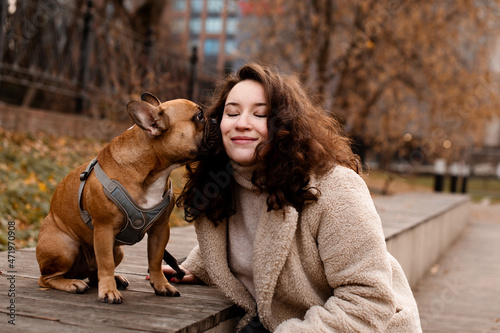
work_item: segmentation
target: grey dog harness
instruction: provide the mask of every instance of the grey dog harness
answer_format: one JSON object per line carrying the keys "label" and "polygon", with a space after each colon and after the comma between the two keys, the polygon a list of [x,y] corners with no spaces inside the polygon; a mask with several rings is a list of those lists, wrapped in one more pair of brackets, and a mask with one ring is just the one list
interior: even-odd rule
{"label": "grey dog harness", "polygon": [[142,240],[146,232],[168,207],[171,201],[173,194],[171,182],[168,191],[164,195],[164,199],[157,205],[149,209],[144,209],[138,206],[133,199],[122,185],[122,184],[115,180],[111,180],[104,172],[95,158],[89,164],[86,169],[80,176],[80,183],[78,195],[78,200],[81,217],[88,226],[93,230],[92,219],[89,213],[82,208],[82,199],[84,186],[89,175],[94,169],[98,180],[102,185],[105,193],[108,198],[116,204],[125,216],[125,224],[121,231],[116,235],[116,240],[127,245],[132,245]]}

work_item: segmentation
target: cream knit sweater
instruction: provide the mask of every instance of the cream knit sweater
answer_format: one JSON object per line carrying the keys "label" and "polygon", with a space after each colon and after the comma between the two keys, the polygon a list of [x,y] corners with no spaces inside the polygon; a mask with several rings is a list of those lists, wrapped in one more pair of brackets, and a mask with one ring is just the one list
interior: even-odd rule
{"label": "cream knit sweater", "polygon": [[231,162],[234,172],[234,177],[237,184],[234,193],[235,215],[230,217],[228,225],[228,257],[230,270],[235,276],[247,289],[255,299],[256,295],[253,279],[253,252],[255,236],[261,211],[264,206],[266,199],[251,182],[251,178],[254,166],[244,166]]}

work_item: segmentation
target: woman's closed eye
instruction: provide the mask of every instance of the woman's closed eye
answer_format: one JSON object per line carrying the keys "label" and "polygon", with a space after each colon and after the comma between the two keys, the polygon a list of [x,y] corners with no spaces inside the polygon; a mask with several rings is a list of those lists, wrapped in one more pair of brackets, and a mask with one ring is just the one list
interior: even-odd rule
{"label": "woman's closed eye", "polygon": [[237,109],[238,108],[232,105],[233,104],[228,104],[224,109],[223,115],[229,117],[234,117],[239,115],[240,113],[241,112]]}
{"label": "woman's closed eye", "polygon": [[267,105],[264,103],[257,103],[253,111],[254,116],[261,118],[266,118],[268,115]]}

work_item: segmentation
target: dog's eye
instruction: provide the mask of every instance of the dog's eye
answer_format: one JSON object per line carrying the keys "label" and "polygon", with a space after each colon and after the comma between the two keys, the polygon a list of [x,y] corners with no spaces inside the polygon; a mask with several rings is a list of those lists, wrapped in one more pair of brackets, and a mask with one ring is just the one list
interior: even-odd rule
{"label": "dog's eye", "polygon": [[196,115],[196,119],[200,122],[204,122],[205,120],[205,119],[202,112],[201,111]]}

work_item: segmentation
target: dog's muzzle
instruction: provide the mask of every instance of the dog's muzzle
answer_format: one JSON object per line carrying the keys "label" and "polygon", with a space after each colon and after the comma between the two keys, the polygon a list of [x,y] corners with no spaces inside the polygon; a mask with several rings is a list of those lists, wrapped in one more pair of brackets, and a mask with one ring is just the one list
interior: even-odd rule
{"label": "dog's muzzle", "polygon": [[223,146],[222,139],[222,135],[220,130],[220,126],[215,118],[208,118],[204,130],[203,141],[201,146],[200,153],[202,156],[213,155],[217,154],[221,150]]}

